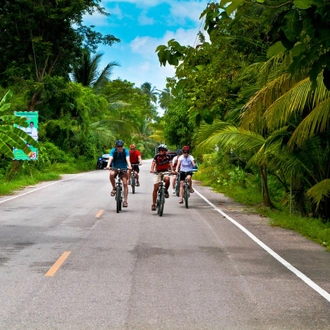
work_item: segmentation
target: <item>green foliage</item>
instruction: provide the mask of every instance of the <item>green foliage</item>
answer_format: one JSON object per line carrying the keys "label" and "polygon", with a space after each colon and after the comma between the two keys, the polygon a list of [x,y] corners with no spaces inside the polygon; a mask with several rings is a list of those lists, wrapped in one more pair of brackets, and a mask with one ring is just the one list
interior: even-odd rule
{"label": "green foliage", "polygon": [[185,100],[178,97],[174,101],[169,104],[166,110],[163,118],[164,122],[163,132],[166,143],[180,148],[184,145],[192,146],[193,142],[194,134],[193,135],[195,124],[189,120],[187,106]]}
{"label": "green foliage", "polygon": [[215,152],[211,154],[204,154],[202,163],[199,167],[198,173],[194,174],[194,179],[201,180],[204,185],[208,185],[212,187],[217,191],[223,193],[239,202],[242,202],[248,205],[255,205],[261,203],[260,184],[260,177],[252,175],[244,170],[243,168],[237,166],[231,155],[223,152]]}
{"label": "green foliage", "polygon": [[10,158],[13,158],[13,148],[21,149],[28,155],[31,151],[28,147],[26,143],[28,143],[37,148],[37,142],[30,136],[22,130],[15,126],[21,126],[26,127],[27,125],[25,118],[15,116],[10,108],[11,108],[11,104],[7,102],[12,97],[12,93],[9,90],[0,101],[0,153],[1,153]]}
{"label": "green foliage", "polygon": [[6,86],[18,78],[26,80],[42,81],[45,75],[57,75],[66,76],[70,71],[70,66],[81,51],[83,45],[94,51],[99,43],[110,45],[120,40],[111,35],[104,35],[94,31],[92,27],[82,26],[83,15],[87,13],[91,14],[96,11],[102,14],[107,14],[99,4],[99,0],[91,0],[49,1],[25,0],[23,4],[18,5],[16,1],[6,1],[0,8],[0,26],[2,32],[0,38],[0,47],[2,51],[2,61],[0,61],[0,84]]}

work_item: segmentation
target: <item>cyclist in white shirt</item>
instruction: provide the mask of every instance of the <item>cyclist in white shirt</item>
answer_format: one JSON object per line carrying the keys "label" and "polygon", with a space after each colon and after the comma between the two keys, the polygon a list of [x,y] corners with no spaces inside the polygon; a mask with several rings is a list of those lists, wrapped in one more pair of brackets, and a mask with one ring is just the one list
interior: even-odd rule
{"label": "cyclist in white shirt", "polygon": [[179,157],[178,162],[176,168],[176,172],[180,172],[180,198],[179,203],[182,204],[183,202],[183,186],[185,178],[187,177],[190,189],[190,192],[193,193],[194,191],[192,187],[192,181],[193,169],[196,165],[194,161],[194,157],[193,156],[189,154],[190,148],[189,146],[184,146],[182,149],[183,153],[184,154]]}
{"label": "cyclist in white shirt", "polygon": [[[179,157],[182,155],[182,151],[183,150],[179,149],[176,151],[177,155],[172,159],[173,168],[175,169],[178,162]],[[172,176],[172,193],[174,194],[176,193],[175,188],[175,186],[177,174]]]}

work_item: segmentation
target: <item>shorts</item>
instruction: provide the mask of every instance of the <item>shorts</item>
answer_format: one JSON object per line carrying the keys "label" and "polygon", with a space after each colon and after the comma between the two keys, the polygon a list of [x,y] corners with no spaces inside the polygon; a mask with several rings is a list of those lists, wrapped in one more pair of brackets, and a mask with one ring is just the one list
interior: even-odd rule
{"label": "shorts", "polygon": [[186,176],[190,175],[192,178],[193,172],[180,172],[180,181],[184,181],[186,177]]}
{"label": "shorts", "polygon": [[[161,173],[156,173],[158,174],[154,174],[153,180],[154,182],[154,184],[159,184],[157,183],[161,182]],[[164,177],[168,176],[166,177],[170,176],[168,174],[164,176]]]}
{"label": "shorts", "polygon": [[[121,174],[121,179],[125,178],[128,179],[128,174],[127,170],[122,170],[120,176]],[[114,169],[116,168],[112,169],[115,173],[114,177],[116,178],[118,173],[118,169]]]}
{"label": "shorts", "polygon": [[135,164],[131,164],[132,166],[132,170],[133,170],[138,173],[139,173],[139,164],[137,163]]}

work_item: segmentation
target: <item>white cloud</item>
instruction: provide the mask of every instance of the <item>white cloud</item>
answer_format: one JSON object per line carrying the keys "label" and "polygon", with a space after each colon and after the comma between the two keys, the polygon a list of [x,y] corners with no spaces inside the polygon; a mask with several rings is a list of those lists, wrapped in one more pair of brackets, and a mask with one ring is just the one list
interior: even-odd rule
{"label": "white cloud", "polygon": [[199,29],[195,29],[185,30],[181,28],[174,32],[170,31],[166,31],[166,32],[162,38],[154,38],[146,36],[144,37],[137,37],[130,43],[130,47],[133,54],[134,53],[139,54],[145,57],[149,57],[151,53],[155,53],[156,49],[159,45],[167,45],[169,40],[174,39],[182,45],[189,46],[187,45],[194,46],[196,39],[197,34]]}
{"label": "white cloud", "polygon": [[[150,83],[158,89],[163,90],[166,86],[166,77],[173,77],[175,74],[175,68],[169,65],[165,66],[160,66],[156,50],[159,45],[167,45],[169,40],[174,39],[182,45],[186,45],[195,46],[197,39],[197,33],[201,26],[199,19],[201,13],[207,5],[207,1],[189,1],[169,0],[165,1],[155,0],[132,0],[106,1],[102,0],[102,4],[111,14],[110,18],[115,16],[118,25],[128,17],[132,19],[132,23],[136,24],[136,33],[133,40],[116,44],[106,51],[102,61],[104,65],[114,60],[120,63],[121,67],[114,67],[111,79],[118,78],[132,82],[139,88],[145,81]],[[167,15],[167,30],[163,30],[158,37],[142,34],[138,27],[148,25],[156,24],[156,20],[164,19],[162,15]],[[170,12],[162,12],[157,16],[152,17],[148,9],[155,6],[166,2],[170,7]],[[135,8],[143,8],[138,11],[138,15],[134,15],[132,11],[126,13],[120,5],[124,3],[135,4]],[[158,28],[160,32],[164,27],[164,23]],[[177,27],[173,32],[169,29],[175,26]],[[120,27],[118,31],[125,32]],[[150,26],[151,32],[154,27]],[[186,26],[187,29],[181,28]]]}
{"label": "white cloud", "polygon": [[152,25],[156,22],[155,21],[154,19],[147,16],[147,11],[145,10],[144,9],[138,18],[138,22],[143,26],[148,25]]}
{"label": "white cloud", "polygon": [[97,12],[96,12],[92,14],[94,15],[84,15],[83,20],[84,24],[88,26],[93,25],[99,27],[109,26],[108,25],[107,18],[108,17],[104,15]]}
{"label": "white cloud", "polygon": [[178,21],[178,23],[182,23],[182,19],[186,19],[188,18],[194,21],[198,24],[200,15],[207,5],[206,1],[189,1],[189,3],[180,1],[181,2],[175,1],[174,0],[171,4],[171,10],[170,8],[171,16],[172,17]]}

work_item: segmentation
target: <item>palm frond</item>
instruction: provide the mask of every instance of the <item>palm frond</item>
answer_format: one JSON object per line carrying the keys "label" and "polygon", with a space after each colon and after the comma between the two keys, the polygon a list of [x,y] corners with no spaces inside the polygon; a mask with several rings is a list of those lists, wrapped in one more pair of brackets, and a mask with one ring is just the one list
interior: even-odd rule
{"label": "palm frond", "polygon": [[265,139],[260,135],[256,133],[232,126],[228,126],[216,131],[205,140],[198,144],[198,148],[208,148],[217,146],[227,150],[235,149],[235,151],[244,151],[255,152],[260,149],[263,144],[265,143]]}
{"label": "palm frond", "polygon": [[318,208],[321,201],[330,196],[330,179],[326,179],[319,182],[312,187],[307,191],[307,196],[308,196],[312,199],[315,204],[316,202],[317,208]]}
{"label": "palm frond", "polygon": [[329,110],[330,106],[330,97],[324,101],[318,104],[299,124],[293,133],[291,138],[288,143],[288,147],[292,149],[296,143],[300,148],[304,142],[309,138],[318,133],[323,132],[329,129],[330,125],[330,114]]}

